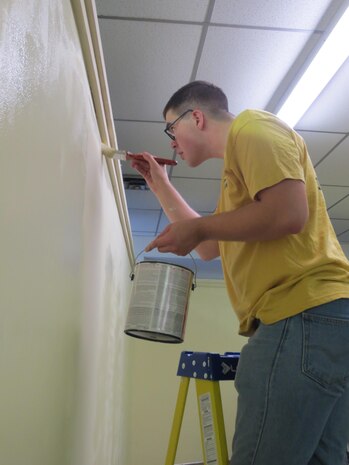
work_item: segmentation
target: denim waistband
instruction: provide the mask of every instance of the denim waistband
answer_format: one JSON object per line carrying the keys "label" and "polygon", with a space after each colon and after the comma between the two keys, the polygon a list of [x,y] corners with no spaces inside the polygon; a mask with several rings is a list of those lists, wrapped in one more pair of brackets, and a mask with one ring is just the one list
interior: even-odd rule
{"label": "denim waistband", "polygon": [[349,298],[340,298],[327,303],[316,306],[304,311],[307,313],[315,314],[321,316],[326,316],[330,317],[335,318],[349,319]]}

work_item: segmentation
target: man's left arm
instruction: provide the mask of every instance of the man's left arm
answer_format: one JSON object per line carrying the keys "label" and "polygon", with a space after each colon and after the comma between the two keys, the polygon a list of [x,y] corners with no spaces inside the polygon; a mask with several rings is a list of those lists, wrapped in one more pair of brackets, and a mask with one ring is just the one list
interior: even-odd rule
{"label": "man's left arm", "polygon": [[291,234],[296,234],[302,231],[308,219],[308,205],[305,185],[303,181],[294,179],[285,179],[279,183],[258,192],[254,201],[235,210],[214,215],[176,222],[170,225],[153,241],[147,246],[146,251],[156,248],[161,252],[170,252],[180,255],[186,255],[200,243],[207,240],[230,241],[240,241],[247,242],[276,240]]}

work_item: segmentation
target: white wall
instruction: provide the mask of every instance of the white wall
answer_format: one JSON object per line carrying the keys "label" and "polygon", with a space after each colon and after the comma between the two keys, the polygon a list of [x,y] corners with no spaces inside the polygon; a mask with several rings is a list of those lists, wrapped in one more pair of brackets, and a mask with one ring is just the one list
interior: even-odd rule
{"label": "white wall", "polygon": [[[180,353],[186,351],[218,352],[219,353],[239,351],[247,339],[238,335],[238,323],[229,301],[223,281],[198,281],[198,287],[191,293],[186,333],[184,343],[173,345],[135,339],[131,339],[132,355],[130,362],[130,394],[132,401],[130,408],[130,441],[127,446],[131,453],[128,465],[162,464],[165,460],[180,379],[176,375]],[[202,460],[199,420],[194,380],[191,379],[177,455],[176,463]],[[231,443],[234,427],[236,408],[236,394],[233,381],[220,382],[229,454],[231,450]]]}
{"label": "white wall", "polygon": [[0,10],[0,257],[0,465],[52,465],[127,464],[125,427],[127,427],[125,381],[127,354],[127,338],[122,334],[130,284],[128,258],[107,170],[100,153],[100,141],[80,47],[69,0],[2,0]]}

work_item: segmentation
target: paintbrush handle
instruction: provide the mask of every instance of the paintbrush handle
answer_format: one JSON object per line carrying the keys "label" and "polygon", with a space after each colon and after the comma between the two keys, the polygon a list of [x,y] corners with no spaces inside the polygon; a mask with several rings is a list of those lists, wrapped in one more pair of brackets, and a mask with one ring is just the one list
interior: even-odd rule
{"label": "paintbrush handle", "polygon": [[[170,165],[174,166],[177,165],[177,161],[175,160],[165,158],[157,157],[155,155],[154,159],[158,164],[163,165]],[[144,160],[143,156],[140,154],[136,154],[128,152],[126,152],[126,158],[129,159]]]}

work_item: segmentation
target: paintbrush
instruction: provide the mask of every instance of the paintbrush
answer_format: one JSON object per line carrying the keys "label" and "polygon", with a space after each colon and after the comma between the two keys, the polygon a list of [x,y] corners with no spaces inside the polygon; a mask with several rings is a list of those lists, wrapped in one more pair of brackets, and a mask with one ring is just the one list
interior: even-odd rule
{"label": "paintbrush", "polygon": [[[116,159],[124,161],[129,160],[129,161],[136,160],[141,160],[146,161],[141,154],[129,152],[124,150],[120,150],[112,148],[102,143],[102,154],[108,158],[112,159]],[[173,165],[173,166],[177,165],[177,161],[170,159],[158,157],[154,157],[154,159],[158,164],[163,165]]]}

